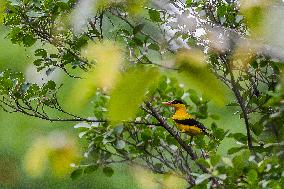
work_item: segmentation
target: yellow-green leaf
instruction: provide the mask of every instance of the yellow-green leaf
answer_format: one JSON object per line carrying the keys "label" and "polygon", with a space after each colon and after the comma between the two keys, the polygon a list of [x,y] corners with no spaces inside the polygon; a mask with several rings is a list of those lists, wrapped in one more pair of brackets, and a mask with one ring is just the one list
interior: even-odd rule
{"label": "yellow-green leaf", "polygon": [[119,44],[111,41],[104,41],[100,43],[89,43],[89,44],[82,52],[82,53],[88,60],[96,63],[96,64],[92,73],[91,71],[91,78],[93,78],[97,86],[106,89],[110,89],[114,84],[119,74],[119,69],[124,60],[123,51]]}
{"label": "yellow-green leaf", "polygon": [[[74,88],[71,93],[69,100],[73,107],[80,110],[80,108],[85,107],[82,105],[86,105],[88,101],[95,93],[97,88],[102,88],[105,92],[109,92],[116,82],[120,74],[120,68],[124,60],[123,51],[121,47],[117,43],[110,41],[106,41],[97,43],[90,42],[82,51],[82,55],[87,58],[89,62],[93,62],[95,65],[87,72],[83,73],[82,78],[75,83]],[[76,101],[73,100],[76,99]]]}
{"label": "yellow-green leaf", "polygon": [[181,83],[185,84],[187,88],[193,89],[201,93],[206,97],[212,100],[219,105],[224,105],[227,100],[226,95],[227,97],[227,92],[225,87],[223,83],[217,79],[215,75],[209,70],[208,66],[205,61],[206,59],[202,52],[194,49],[186,50],[182,51],[177,54],[176,63],[179,67],[181,71],[175,75],[179,79]]}
{"label": "yellow-green leaf", "polygon": [[4,0],[0,0],[0,26],[2,24],[4,16],[5,6],[5,1]]}
{"label": "yellow-green leaf", "polygon": [[109,112],[108,116],[110,120],[115,122],[119,121],[128,120],[134,117],[135,114],[140,105],[143,101],[148,90],[157,80],[159,76],[158,70],[154,68],[149,68],[137,67],[125,73],[119,80],[111,93],[110,97],[111,96],[109,104]]}
{"label": "yellow-green leaf", "polygon": [[250,30],[251,34],[251,36],[256,38],[261,37],[263,31],[262,30],[264,17],[265,15],[268,11],[268,9],[272,3],[270,1],[262,0],[252,1],[242,0],[241,3],[241,13],[244,15],[246,23]]}

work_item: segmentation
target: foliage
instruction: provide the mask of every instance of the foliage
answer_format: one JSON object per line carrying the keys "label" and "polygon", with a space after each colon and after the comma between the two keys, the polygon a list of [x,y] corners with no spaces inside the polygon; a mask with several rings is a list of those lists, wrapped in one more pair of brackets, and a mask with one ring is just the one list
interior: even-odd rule
{"label": "foliage", "polygon": [[[44,47],[36,49],[34,55],[38,58],[33,62],[39,71],[45,69],[47,75],[57,69],[61,69],[70,77],[94,84],[92,96],[80,94],[93,99],[93,118],[87,118],[72,114],[60,106],[57,96],[60,86],[52,81],[40,86],[26,82],[22,74],[9,71],[1,72],[0,79],[1,107],[8,112],[20,112],[24,114],[52,121],[74,121],[81,122],[74,127],[80,129],[80,137],[86,138],[89,143],[85,161],[78,165],[71,175],[74,179],[84,174],[92,173],[102,166],[105,176],[112,176],[113,172],[111,164],[123,162],[148,168],[155,173],[175,175],[185,180],[189,186],[196,188],[238,188],[280,188],[284,185],[283,174],[283,97],[282,68],[283,56],[281,47],[275,46],[268,41],[262,28],[266,23],[265,11],[277,6],[283,9],[283,2],[275,1],[268,3],[261,1],[250,3],[242,1],[207,1],[203,0],[169,1],[165,3],[158,1],[114,1],[110,0],[94,1],[52,0],[39,1],[33,0],[9,0],[7,4],[4,22],[10,29],[9,37],[12,42],[29,47],[38,42],[47,43],[54,47],[55,53]],[[192,145],[188,136],[176,130],[171,119],[171,110],[161,106],[160,102],[180,98],[190,105],[188,110],[198,119],[206,121],[216,139],[204,137],[195,137]],[[246,133],[230,133],[220,128],[211,120],[219,117],[207,109],[210,100],[217,105],[227,104],[227,108],[236,107],[236,113],[244,122]],[[232,138],[240,146],[231,148],[224,157],[217,153],[218,145],[228,138]],[[62,118],[54,118],[48,115],[47,108],[54,109],[62,114]],[[81,69],[91,73],[89,78],[81,78],[77,76]],[[233,102],[226,102],[226,95],[229,91],[234,97]],[[91,10],[82,9],[85,2]],[[72,28],[67,20],[74,20]],[[78,87],[81,93],[86,89]]]}

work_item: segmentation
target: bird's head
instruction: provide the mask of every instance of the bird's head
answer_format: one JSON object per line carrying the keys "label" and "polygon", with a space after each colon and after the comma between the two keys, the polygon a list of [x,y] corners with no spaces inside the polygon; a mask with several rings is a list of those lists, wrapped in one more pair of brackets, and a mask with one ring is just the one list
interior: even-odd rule
{"label": "bird's head", "polygon": [[179,100],[171,100],[173,101],[163,102],[161,103],[168,106],[171,106],[177,108],[184,107],[185,105],[183,101]]}

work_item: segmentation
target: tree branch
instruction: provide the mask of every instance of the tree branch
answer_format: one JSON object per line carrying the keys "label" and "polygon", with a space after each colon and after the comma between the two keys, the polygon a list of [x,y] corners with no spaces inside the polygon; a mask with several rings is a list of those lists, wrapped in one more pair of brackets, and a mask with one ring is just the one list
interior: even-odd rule
{"label": "tree branch", "polygon": [[231,66],[223,55],[220,55],[220,58],[225,65],[229,73],[231,81],[232,89],[239,105],[240,105],[243,115],[245,122],[246,129],[247,135],[247,141],[249,150],[252,152],[253,150],[252,138],[250,130],[249,121],[248,115],[245,103],[242,97],[236,82],[235,77],[232,70]]}
{"label": "tree branch", "polygon": [[[174,137],[184,150],[190,155],[191,159],[195,161],[198,157],[197,156],[191,147],[184,142],[180,137],[179,135],[178,137],[178,132],[177,132],[173,129],[171,127],[164,119],[152,106],[150,102],[146,102],[146,107],[150,110],[152,114],[163,127],[170,133],[172,137]],[[198,163],[196,163],[201,170],[205,173],[208,173],[208,170],[202,165]]]}

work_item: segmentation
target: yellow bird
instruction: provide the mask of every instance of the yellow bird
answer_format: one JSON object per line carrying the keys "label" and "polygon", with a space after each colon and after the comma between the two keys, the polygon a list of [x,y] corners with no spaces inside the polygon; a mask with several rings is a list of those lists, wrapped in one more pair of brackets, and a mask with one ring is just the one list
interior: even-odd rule
{"label": "yellow bird", "polygon": [[193,136],[201,135],[204,134],[209,136],[215,138],[213,135],[207,132],[207,129],[203,124],[196,120],[194,116],[188,113],[185,105],[183,101],[179,100],[174,100],[167,102],[163,102],[164,105],[171,106],[175,108],[175,114],[171,117],[176,124],[177,128],[182,132],[187,134],[191,136],[191,143]]}

